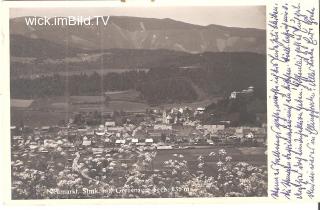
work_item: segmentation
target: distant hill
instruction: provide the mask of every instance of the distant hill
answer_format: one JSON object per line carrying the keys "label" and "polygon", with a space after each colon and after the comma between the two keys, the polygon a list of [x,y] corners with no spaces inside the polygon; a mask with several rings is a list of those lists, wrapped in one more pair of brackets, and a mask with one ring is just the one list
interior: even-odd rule
{"label": "distant hill", "polygon": [[59,58],[72,57],[77,55],[77,54],[81,52],[81,50],[76,48],[71,47],[67,47],[63,45],[59,44],[43,39],[38,39],[28,38],[21,35],[11,35],[10,38],[10,48],[11,54],[12,56],[21,57],[31,57],[39,59],[44,58],[54,58],[52,59]]}
{"label": "distant hill", "polygon": [[[101,51],[88,51],[71,48],[66,52],[60,51],[59,46],[48,41],[30,39],[14,35],[15,44],[11,44],[11,55],[15,58],[11,60],[11,78],[36,74],[48,74],[61,73],[65,74],[69,72],[76,73],[91,73],[106,69],[134,69],[150,69],[148,76],[150,81],[167,78],[178,77],[187,77],[192,82],[209,94],[226,94],[234,90],[241,90],[251,85],[255,87],[259,90],[264,91],[266,86],[266,64],[265,55],[246,52],[208,52],[197,54],[192,54],[183,52],[164,50],[144,50],[122,49],[112,49]],[[30,52],[34,54],[34,60],[25,61],[24,57],[30,56]],[[66,54],[72,57],[65,57]]]}
{"label": "distant hill", "polygon": [[[68,90],[70,95],[98,95],[104,91],[125,90],[133,89],[139,91],[142,99],[150,104],[158,104],[180,102],[190,102],[201,99],[212,96],[227,96],[234,90],[241,90],[250,86],[254,86],[258,96],[264,100],[266,92],[266,77],[265,34],[264,30],[227,27],[216,25],[201,26],[168,19],[163,19],[128,17],[111,17],[108,26],[52,26],[48,27],[32,26],[26,26],[24,18],[10,19],[10,45],[11,63],[10,67],[11,85],[11,96],[19,98],[32,98],[64,95]],[[109,73],[110,68],[113,73]],[[139,72],[135,70],[144,70]]]}
{"label": "distant hill", "polygon": [[102,23],[98,26],[94,25],[90,26],[51,26],[47,27],[39,26],[27,26],[25,22],[25,17],[14,18],[10,20],[10,34],[22,35],[29,38],[40,39],[47,40],[66,47],[70,47],[94,50],[118,48],[123,49],[163,49],[193,53],[212,52],[244,52],[265,53],[266,47],[266,34],[265,30],[227,27],[216,25],[201,26],[174,20],[168,18],[164,19],[147,18],[116,16],[111,16],[108,25],[104,26]]}

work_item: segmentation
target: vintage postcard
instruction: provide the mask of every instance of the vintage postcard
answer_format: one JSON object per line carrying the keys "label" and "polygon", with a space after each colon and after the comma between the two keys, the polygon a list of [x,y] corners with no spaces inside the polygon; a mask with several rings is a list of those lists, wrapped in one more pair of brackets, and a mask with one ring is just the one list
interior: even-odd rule
{"label": "vintage postcard", "polygon": [[319,157],[320,139],[319,132],[319,5],[317,1],[282,1],[209,1],[148,1],[52,2],[3,2],[2,13],[3,55],[1,67],[4,81],[1,87],[2,106],[6,113],[1,124],[2,137],[4,144],[4,158],[6,199],[7,203],[46,203],[75,201],[90,202],[128,201],[149,200],[161,203],[164,199],[181,202],[204,198],[210,201],[288,201],[292,200],[319,201]]}

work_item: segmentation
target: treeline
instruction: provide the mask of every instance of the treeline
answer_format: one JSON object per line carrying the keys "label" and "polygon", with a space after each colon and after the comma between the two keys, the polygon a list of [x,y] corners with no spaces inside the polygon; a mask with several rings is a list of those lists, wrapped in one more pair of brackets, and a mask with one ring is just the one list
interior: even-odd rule
{"label": "treeline", "polygon": [[106,75],[101,75],[95,72],[89,75],[83,73],[75,75],[70,75],[68,76],[56,74],[52,76],[41,76],[37,78],[32,79],[28,78],[11,79],[11,97],[24,98],[37,98],[54,96],[69,95],[100,95],[107,91],[120,90],[136,89],[136,85],[139,83],[137,82],[143,80],[146,76],[145,72],[139,71],[140,72],[130,71],[132,72],[114,73],[110,73]]}
{"label": "treeline", "polygon": [[[207,124],[214,124],[218,122],[226,120],[230,120],[232,126],[246,125],[253,126],[260,126],[264,123],[266,123],[267,105],[266,99],[262,99],[255,93],[249,97],[242,98],[242,97],[234,99],[225,98],[218,101],[207,106],[206,109],[205,114],[201,116],[202,123]],[[259,119],[258,115],[266,118],[264,119]]]}
{"label": "treeline", "polygon": [[53,76],[42,76],[33,79],[29,78],[11,78],[11,96],[18,98],[34,98],[67,95],[102,95],[107,91],[120,91],[132,89],[140,91],[142,99],[146,100],[149,104],[156,104],[176,102],[189,102],[197,99],[199,91],[208,95],[214,95],[227,96],[234,90],[241,90],[250,86],[254,86],[257,97],[266,98],[266,84],[264,74],[254,72],[242,69],[233,70],[217,69],[208,67],[187,69],[174,67],[170,68],[163,67],[161,68],[154,68],[147,72],[143,71],[130,71],[119,73],[111,73],[102,75],[95,72],[90,74],[81,74],[65,76],[57,74]]}
{"label": "treeline", "polygon": [[128,71],[130,72],[116,73],[110,73],[106,75],[101,75],[96,72],[90,75],[83,74],[64,76],[57,74],[53,76],[43,76],[33,79],[26,78],[12,79],[11,82],[11,97],[16,98],[30,99],[54,96],[71,95],[102,95],[107,91],[120,91],[134,89],[141,92],[141,97],[149,103],[152,104],[156,104],[180,101],[178,102],[192,101],[197,99],[197,95],[192,86],[186,78],[157,78],[148,76],[146,72],[142,71]]}
{"label": "treeline", "polygon": [[154,104],[166,103],[183,102],[191,102],[197,99],[197,94],[193,87],[192,86],[188,81],[187,79],[183,78],[176,78],[172,77],[174,78],[168,78],[155,81],[154,82],[150,81],[146,82],[141,86],[140,85],[140,90],[142,94],[147,100],[149,103]]}

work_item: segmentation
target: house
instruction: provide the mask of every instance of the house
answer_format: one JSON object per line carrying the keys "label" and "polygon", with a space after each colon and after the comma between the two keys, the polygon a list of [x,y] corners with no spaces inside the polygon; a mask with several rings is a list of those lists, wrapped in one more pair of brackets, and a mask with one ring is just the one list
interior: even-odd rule
{"label": "house", "polygon": [[235,131],[234,135],[238,138],[242,138],[244,135],[243,127],[237,127],[235,130]]}
{"label": "house", "polygon": [[84,135],[82,145],[85,146],[90,146],[92,143],[92,141],[90,140],[85,136]]}
{"label": "house", "polygon": [[173,149],[173,147],[169,145],[160,145],[156,147],[158,151],[159,150],[168,150]]}
{"label": "house", "polygon": [[248,133],[244,136],[249,139],[253,139],[254,138],[254,134],[251,132]]}
{"label": "house", "polygon": [[78,127],[77,131],[80,132],[86,132],[88,128],[84,126],[80,126],[82,127]]}
{"label": "house", "polygon": [[21,136],[13,136],[13,140],[23,140],[23,137]]}
{"label": "house", "polygon": [[147,138],[146,140],[145,138],[145,143],[148,144],[152,144],[153,143],[153,139],[151,138]]}
{"label": "house", "polygon": [[85,146],[90,146],[92,142],[89,140],[87,141],[83,141],[82,145]]}
{"label": "house", "polygon": [[125,144],[126,143],[124,139],[119,139],[114,142],[119,145],[120,144]]}
{"label": "house", "polygon": [[103,148],[92,148],[92,151],[94,155],[102,154],[103,152]]}
{"label": "house", "polygon": [[154,130],[172,130],[172,125],[162,124],[155,124],[154,126]]}
{"label": "house", "polygon": [[240,92],[236,91],[231,92],[230,97],[229,95],[229,99],[234,99],[242,97],[251,96],[254,92],[254,88],[255,87],[252,86],[248,87],[248,88],[241,91]]}
{"label": "house", "polygon": [[213,145],[214,143],[214,141],[210,139],[207,139],[207,143],[210,145]]}
{"label": "house", "polygon": [[152,109],[151,111],[152,113],[157,114],[161,112],[160,109]]}
{"label": "house", "polygon": [[42,146],[46,147],[50,147],[53,148],[57,147],[57,143],[53,140],[45,139],[44,141],[44,145]]}
{"label": "house", "polygon": [[202,107],[198,107],[195,112],[196,116],[198,114],[203,114],[205,112],[205,108]]}
{"label": "house", "polygon": [[132,138],[134,139],[131,139],[131,142],[135,144],[139,142],[140,141],[136,138]]}
{"label": "house", "polygon": [[42,132],[48,132],[50,129],[50,127],[48,126],[42,126],[41,129]]}
{"label": "house", "polygon": [[232,91],[229,97],[229,99],[236,99],[237,98],[237,94],[240,92],[233,91],[233,93]]}
{"label": "house", "polygon": [[84,134],[88,136],[93,136],[95,134],[94,130],[89,130]]}
{"label": "house", "polygon": [[196,126],[197,125],[197,121],[193,121],[187,120],[184,122],[183,121],[183,126]]}
{"label": "house", "polygon": [[203,129],[210,133],[215,133],[220,130],[224,130],[225,129],[225,125],[203,125]]}
{"label": "house", "polygon": [[124,127],[120,126],[117,126],[113,127],[108,127],[108,131],[111,132],[120,132],[124,131]]}
{"label": "house", "polygon": [[105,127],[115,127],[116,125],[115,121],[106,121],[105,123]]}

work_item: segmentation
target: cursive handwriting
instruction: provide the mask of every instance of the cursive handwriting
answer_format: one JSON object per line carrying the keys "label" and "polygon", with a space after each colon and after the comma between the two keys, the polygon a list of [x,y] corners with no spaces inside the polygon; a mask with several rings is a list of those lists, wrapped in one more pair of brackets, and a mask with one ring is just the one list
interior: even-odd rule
{"label": "cursive handwriting", "polygon": [[319,85],[317,68],[317,64],[315,58],[318,47],[318,40],[316,32],[318,30],[317,13],[316,9],[302,3],[293,4],[288,1],[287,3],[276,3],[269,9],[268,16],[268,54],[268,95],[270,107],[268,112],[270,133],[269,138],[271,142],[269,145],[272,156],[269,158],[271,182],[269,191],[272,198],[296,199],[313,198],[316,190],[315,179],[315,160],[316,148],[320,148],[316,139],[320,139],[319,134]]}

